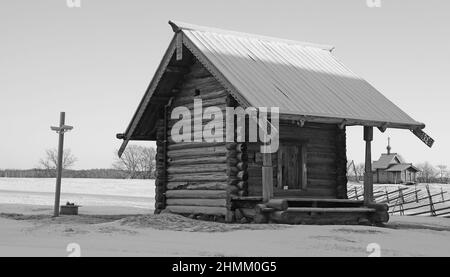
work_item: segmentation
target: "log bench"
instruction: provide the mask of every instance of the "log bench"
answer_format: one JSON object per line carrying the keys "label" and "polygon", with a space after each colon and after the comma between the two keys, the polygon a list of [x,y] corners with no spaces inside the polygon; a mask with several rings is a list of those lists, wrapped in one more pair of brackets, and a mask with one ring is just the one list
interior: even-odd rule
{"label": "log bench", "polygon": [[290,224],[371,224],[377,225],[387,222],[389,218],[387,205],[374,203],[366,206],[363,201],[359,201],[344,199],[286,198],[279,198],[271,199],[265,203],[262,202],[262,198],[252,197],[237,197],[232,199],[236,208],[244,207],[247,208],[253,205],[255,212],[254,221],[257,223],[269,223],[267,222]]}

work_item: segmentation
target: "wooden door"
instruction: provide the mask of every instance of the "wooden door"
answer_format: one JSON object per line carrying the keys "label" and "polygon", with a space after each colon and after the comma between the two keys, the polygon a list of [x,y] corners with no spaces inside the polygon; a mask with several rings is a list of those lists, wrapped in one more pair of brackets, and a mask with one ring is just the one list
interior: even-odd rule
{"label": "wooden door", "polygon": [[277,188],[277,189],[286,190],[286,189],[293,190],[306,189],[306,149],[303,145],[293,144],[284,144],[279,147],[278,158]]}

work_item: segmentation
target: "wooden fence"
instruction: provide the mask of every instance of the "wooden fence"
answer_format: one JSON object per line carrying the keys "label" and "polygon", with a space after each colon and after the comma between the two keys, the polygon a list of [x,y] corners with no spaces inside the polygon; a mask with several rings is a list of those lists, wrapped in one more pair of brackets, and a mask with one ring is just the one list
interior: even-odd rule
{"label": "wooden fence", "polygon": [[[374,185],[374,200],[378,203],[386,203],[389,207],[389,213],[392,215],[402,215],[413,216],[422,215],[446,217],[450,217],[450,199],[446,198],[447,192],[441,187],[439,191],[432,191],[427,183],[426,185],[405,186],[379,185]],[[348,198],[354,200],[364,200],[364,195],[363,186],[360,184],[349,184],[348,189]]]}

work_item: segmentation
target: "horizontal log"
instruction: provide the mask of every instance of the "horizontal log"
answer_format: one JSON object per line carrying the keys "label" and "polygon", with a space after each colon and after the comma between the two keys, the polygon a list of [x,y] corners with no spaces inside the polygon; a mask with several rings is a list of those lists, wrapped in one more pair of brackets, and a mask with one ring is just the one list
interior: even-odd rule
{"label": "horizontal log", "polygon": [[193,173],[197,173],[216,172],[221,171],[226,172],[229,166],[225,163],[212,163],[210,164],[205,164],[197,165],[199,164],[185,165],[172,165],[168,166],[167,171],[170,174],[181,174],[186,173],[188,174]]}
{"label": "horizontal log", "polygon": [[166,203],[167,203],[168,206],[199,206],[218,207],[226,207],[226,199],[197,199],[193,198],[189,199],[182,199],[174,198],[172,199],[167,199]]}
{"label": "horizontal log", "polygon": [[190,72],[184,75],[184,78],[186,82],[189,82],[191,80],[209,77],[212,77],[211,73],[206,69],[198,62],[196,63],[190,67]]}
{"label": "horizontal log", "polygon": [[247,161],[248,159],[248,157],[246,153],[237,153],[236,156],[237,159],[241,161]]}
{"label": "horizontal log", "polygon": [[212,85],[215,87],[221,87],[220,83],[213,77],[211,76],[212,77],[200,78],[196,78],[190,79],[183,83],[183,84],[181,88],[182,90],[186,90],[199,88],[199,89],[211,86]]}
{"label": "horizontal log", "polygon": [[166,207],[165,211],[168,212],[180,214],[197,214],[214,215],[225,216],[228,210],[224,207],[216,207],[194,206],[166,206]]}
{"label": "horizontal log", "polygon": [[[226,142],[214,142],[210,143],[206,142],[172,142],[167,146],[168,150],[176,150],[189,149],[193,149],[209,147],[225,146],[228,150],[230,146],[228,146]],[[234,143],[230,143],[228,144],[232,144]]]}
{"label": "horizontal log", "polygon": [[288,201],[284,199],[270,199],[266,204],[266,205],[268,208],[272,208],[276,210],[287,210],[288,208]]}
{"label": "horizontal log", "polygon": [[210,181],[216,181],[220,182],[223,181],[227,181],[229,176],[226,172],[209,172],[205,173],[185,174],[169,174],[167,178],[168,181],[189,181],[198,182],[205,181],[203,182]]}
{"label": "horizontal log", "polygon": [[[183,125],[191,123],[190,124],[192,131],[194,127],[194,124],[199,124],[194,120],[199,120],[203,128],[213,120],[218,120],[214,122],[217,125],[221,123],[224,127],[224,129],[226,125],[226,121],[224,116],[221,121],[219,117],[216,119],[213,115],[213,113],[208,111],[205,113],[199,114],[198,117],[194,117],[194,113],[192,110],[191,115],[191,119],[183,119]],[[170,132],[173,126],[182,120],[177,118],[175,119],[169,120],[168,124],[168,128],[169,132]]]}
{"label": "horizontal log", "polygon": [[236,164],[236,166],[237,168],[242,171],[245,170],[249,169],[248,168],[248,163],[246,162],[241,162],[243,161],[239,162]]}
{"label": "horizontal log", "polygon": [[[214,106],[220,107],[218,106],[226,106],[227,102],[225,97],[221,97],[223,98],[216,98],[212,99],[202,100],[202,108]],[[194,109],[194,98],[191,99],[193,100],[189,102],[182,105],[172,105],[171,109],[169,110],[169,114],[172,114],[173,110],[178,107],[185,107],[189,109]]]}
{"label": "horizontal log", "polygon": [[182,189],[185,190],[226,190],[228,187],[228,182],[168,182],[167,185],[167,189],[170,190]]}
{"label": "horizontal log", "polygon": [[196,156],[198,157],[202,156],[217,155],[221,155],[228,154],[230,151],[224,146],[215,146],[213,147],[207,147],[201,148],[187,149],[171,150],[167,151],[167,154],[169,158],[190,157]]}
{"label": "horizontal log", "polygon": [[181,106],[186,104],[191,103],[195,100],[194,99],[208,100],[222,98],[226,101],[227,91],[222,89],[222,90],[209,91],[209,92],[200,95],[195,97],[189,96],[176,97],[173,102],[174,107],[175,106]]}
{"label": "horizontal log", "polygon": [[235,166],[231,166],[227,164],[227,174],[231,176],[235,176],[242,170],[240,170],[236,167]]}
{"label": "horizontal log", "polygon": [[228,193],[224,190],[171,190],[167,190],[165,194],[167,199],[174,198],[190,198],[211,199],[217,199],[226,198]]}
{"label": "horizontal log", "polygon": [[171,165],[183,165],[200,164],[219,163],[233,161],[237,161],[236,159],[230,158],[225,155],[221,156],[213,156],[197,157],[187,158],[189,157],[183,158],[171,158],[168,160],[168,164]]}
{"label": "horizontal log", "polygon": [[236,185],[239,189],[240,190],[246,190],[248,187],[248,183],[245,181],[241,181],[236,184]]}
{"label": "horizontal log", "polygon": [[247,151],[247,147],[245,143],[240,143],[236,145],[236,151],[241,152],[245,152]]}
{"label": "horizontal log", "polygon": [[237,173],[236,177],[241,180],[245,181],[248,180],[248,175],[247,171],[241,171]]}

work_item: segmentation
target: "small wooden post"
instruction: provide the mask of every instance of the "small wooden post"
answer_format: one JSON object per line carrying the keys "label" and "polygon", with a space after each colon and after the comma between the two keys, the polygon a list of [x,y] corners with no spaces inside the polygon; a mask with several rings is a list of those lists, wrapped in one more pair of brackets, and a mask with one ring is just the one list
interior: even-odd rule
{"label": "small wooden post", "polygon": [[272,161],[272,157],[271,153],[262,153],[263,166],[262,167],[262,179],[263,185],[262,183],[263,191],[263,200],[264,202],[268,202],[273,196],[273,172]]}
{"label": "small wooden post", "polygon": [[435,210],[431,192],[428,184],[427,183],[426,188],[429,200],[430,211],[430,215],[432,216],[436,216],[436,212]]}
{"label": "small wooden post", "polygon": [[399,211],[400,215],[404,215],[404,209],[403,205],[405,201],[402,189],[400,188],[402,187],[398,187],[399,199],[398,201],[400,201],[399,207]]}
{"label": "small wooden post", "polygon": [[419,203],[418,194],[417,185],[415,185],[415,193],[416,203]]}
{"label": "small wooden post", "polygon": [[364,187],[364,204],[367,205],[371,204],[373,201],[373,178],[372,169],[371,146],[371,142],[373,139],[373,127],[371,126],[364,126],[364,139],[366,143],[365,154],[365,164]]}
{"label": "small wooden post", "polygon": [[356,186],[354,187],[354,191],[356,199],[357,200],[359,200],[358,191]]}

